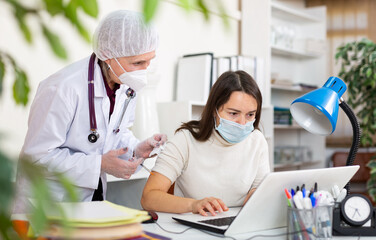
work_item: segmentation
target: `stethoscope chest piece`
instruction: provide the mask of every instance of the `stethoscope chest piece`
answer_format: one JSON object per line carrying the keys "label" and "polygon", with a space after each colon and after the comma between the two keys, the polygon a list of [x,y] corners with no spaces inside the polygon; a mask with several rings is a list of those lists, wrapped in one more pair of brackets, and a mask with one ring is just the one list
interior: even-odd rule
{"label": "stethoscope chest piece", "polygon": [[92,133],[88,135],[88,138],[89,142],[93,143],[97,142],[97,141],[99,137],[99,133],[95,132],[97,131],[92,131]]}

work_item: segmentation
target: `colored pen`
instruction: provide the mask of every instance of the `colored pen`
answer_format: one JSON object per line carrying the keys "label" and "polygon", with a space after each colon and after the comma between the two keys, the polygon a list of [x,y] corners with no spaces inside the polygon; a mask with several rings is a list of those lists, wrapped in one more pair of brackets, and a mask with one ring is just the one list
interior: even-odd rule
{"label": "colored pen", "polygon": [[[298,218],[295,214],[294,210],[290,210],[292,211],[292,215],[295,227],[295,229],[298,233],[299,240],[302,240],[303,238],[301,234],[301,229],[299,225]],[[292,202],[292,200],[291,193],[285,188],[284,190],[287,198],[287,202],[289,207],[294,208],[294,206]]]}
{"label": "colored pen", "polygon": [[316,203],[316,197],[315,199],[314,194],[311,194],[310,197],[312,205],[312,207],[315,207]]}
{"label": "colored pen", "polygon": [[295,192],[293,188],[291,188],[291,196],[293,197],[295,194]]}
{"label": "colored pen", "polygon": [[289,207],[293,207],[293,205],[291,201],[292,196],[291,195],[289,191],[285,188],[285,191],[284,189],[287,199],[288,205]]}
{"label": "colored pen", "polygon": [[306,190],[303,186],[302,190],[302,194],[304,199],[306,196]]}
{"label": "colored pen", "polygon": [[142,164],[139,165],[141,166],[152,175],[154,175],[153,171],[152,173],[151,170],[146,167]]}
{"label": "colored pen", "polygon": [[314,192],[317,192],[318,186],[317,187],[317,182],[315,182],[314,187]]}

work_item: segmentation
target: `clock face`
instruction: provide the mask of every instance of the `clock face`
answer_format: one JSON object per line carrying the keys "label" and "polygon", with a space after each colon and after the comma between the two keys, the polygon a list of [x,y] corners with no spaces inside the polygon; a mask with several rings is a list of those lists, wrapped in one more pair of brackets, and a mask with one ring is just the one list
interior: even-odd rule
{"label": "clock face", "polygon": [[356,194],[358,195],[351,195],[345,198],[342,203],[342,207],[341,208],[344,219],[348,224],[356,226],[359,226],[367,222],[371,216],[373,210],[370,202],[366,197]]}

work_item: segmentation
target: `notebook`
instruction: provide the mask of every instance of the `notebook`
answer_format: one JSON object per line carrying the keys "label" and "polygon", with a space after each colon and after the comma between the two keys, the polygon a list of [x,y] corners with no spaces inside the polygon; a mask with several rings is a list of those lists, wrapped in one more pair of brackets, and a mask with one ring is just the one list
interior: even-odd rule
{"label": "notebook", "polygon": [[[286,188],[290,189],[303,184],[308,188],[312,188],[317,181],[319,190],[324,190],[331,191],[332,186],[336,185],[342,189],[346,184],[358,170],[360,166],[347,166],[345,167],[338,167],[318,169],[301,170],[278,172],[273,172],[267,175],[247,203],[241,208],[232,208],[228,211],[223,213],[219,213],[215,216],[210,215],[206,217],[198,214],[189,213],[176,215],[173,219],[183,224],[202,229],[230,236],[242,233],[282,227],[287,226],[287,202],[284,190]],[[219,218],[226,218],[227,223],[222,223],[222,226],[217,226],[207,220],[220,222]]]}

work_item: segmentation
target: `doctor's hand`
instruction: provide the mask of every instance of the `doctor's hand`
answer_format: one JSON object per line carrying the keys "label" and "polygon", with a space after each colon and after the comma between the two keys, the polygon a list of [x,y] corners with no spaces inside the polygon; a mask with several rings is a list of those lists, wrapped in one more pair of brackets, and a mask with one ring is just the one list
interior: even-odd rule
{"label": "doctor's hand", "polygon": [[135,152],[135,156],[138,157],[144,158],[149,158],[150,153],[151,153],[154,148],[162,146],[167,140],[167,136],[164,134],[154,134],[152,137],[148,138],[141,142],[136,146]]}
{"label": "doctor's hand", "polygon": [[135,159],[137,158],[133,158],[129,160],[124,160],[119,158],[119,156],[124,154],[127,153],[128,149],[120,148],[122,149],[112,150],[103,155],[102,156],[101,170],[116,177],[125,179],[129,179],[131,175],[135,172],[138,166],[139,165],[145,160],[141,158]]}
{"label": "doctor's hand", "polygon": [[227,211],[228,211],[228,208],[222,200],[217,198],[211,197],[207,198],[206,198],[199,200],[195,200],[192,204],[192,212],[194,213],[198,213],[204,216],[207,216],[207,212],[209,212],[214,216],[216,215],[216,211],[220,212]]}

